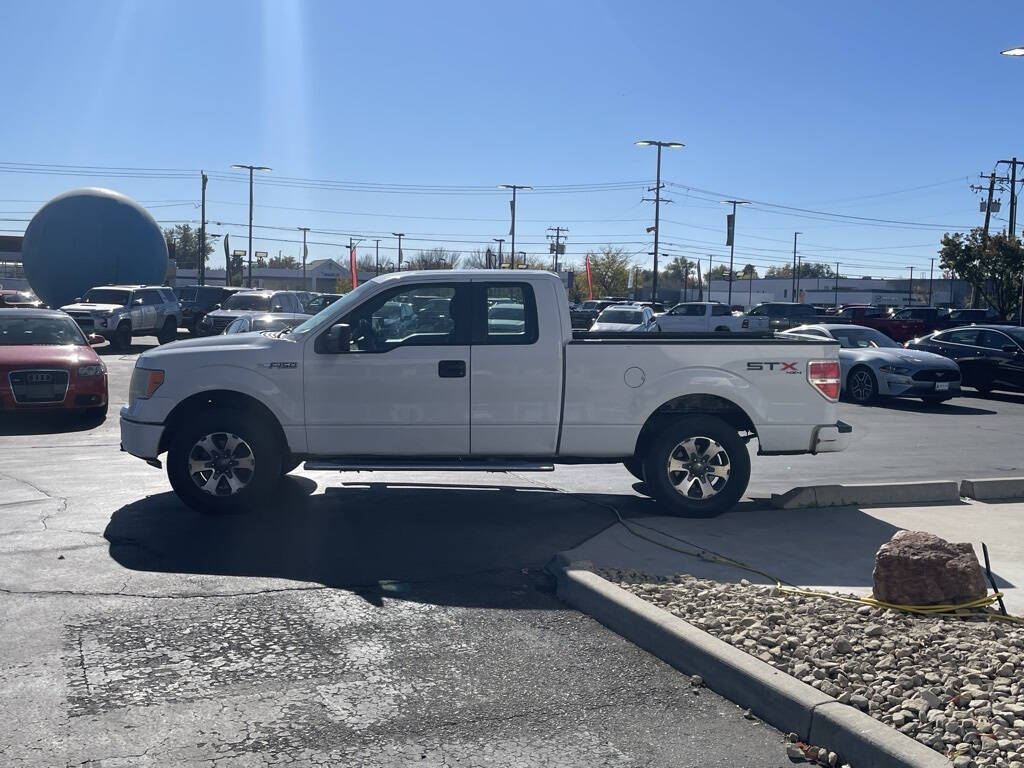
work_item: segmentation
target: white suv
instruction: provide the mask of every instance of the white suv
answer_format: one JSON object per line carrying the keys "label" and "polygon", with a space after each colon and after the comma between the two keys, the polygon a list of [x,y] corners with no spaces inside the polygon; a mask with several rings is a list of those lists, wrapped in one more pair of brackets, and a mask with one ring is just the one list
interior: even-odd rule
{"label": "white suv", "polygon": [[86,334],[94,333],[106,338],[115,348],[124,349],[130,348],[132,336],[155,335],[161,344],[175,340],[181,319],[181,305],[170,287],[162,286],[113,285],[92,288],[73,303],[60,308],[72,317]]}

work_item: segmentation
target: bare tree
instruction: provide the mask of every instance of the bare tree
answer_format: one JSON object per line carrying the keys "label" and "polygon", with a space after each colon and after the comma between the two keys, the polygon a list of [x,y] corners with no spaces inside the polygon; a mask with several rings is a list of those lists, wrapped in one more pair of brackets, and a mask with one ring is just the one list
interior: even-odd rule
{"label": "bare tree", "polygon": [[447,250],[443,246],[419,252],[415,256],[405,260],[409,270],[422,270],[455,269],[459,264],[462,257],[460,252]]}

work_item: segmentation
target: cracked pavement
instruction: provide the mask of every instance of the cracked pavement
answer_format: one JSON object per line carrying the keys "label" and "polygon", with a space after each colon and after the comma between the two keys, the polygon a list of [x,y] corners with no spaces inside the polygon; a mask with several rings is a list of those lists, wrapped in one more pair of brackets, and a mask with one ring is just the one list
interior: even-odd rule
{"label": "cracked pavement", "polygon": [[[725,701],[555,599],[541,568],[554,552],[575,546],[611,523],[609,510],[577,496],[554,492],[524,476],[428,474],[292,476],[274,512],[210,518],[186,510],[169,491],[164,473],[118,451],[117,411],[125,396],[134,355],[107,355],[112,402],[109,421],[97,428],[43,417],[0,424],[0,764],[7,766],[401,766],[727,766],[778,766],[786,762],[781,736]],[[564,474],[581,491],[614,481],[617,491],[600,497],[628,514],[644,514],[650,503],[630,490],[628,476],[620,467],[591,467]]]}

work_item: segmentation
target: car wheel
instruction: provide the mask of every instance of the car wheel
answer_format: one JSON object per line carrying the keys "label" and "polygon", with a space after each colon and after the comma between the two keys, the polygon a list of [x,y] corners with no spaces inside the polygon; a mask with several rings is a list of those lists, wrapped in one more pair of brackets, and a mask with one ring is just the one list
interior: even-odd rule
{"label": "car wheel", "polygon": [[292,454],[288,454],[282,461],[281,472],[282,475],[286,475],[294,470],[302,463],[302,459]]}
{"label": "car wheel", "polygon": [[747,488],[750,472],[750,461],[746,446],[732,426],[715,417],[700,416],[675,420],[659,432],[650,443],[643,460],[644,481],[653,496],[667,511],[684,517],[699,518],[713,517],[733,507],[741,498]]}
{"label": "car wheel", "polygon": [[974,383],[974,387],[981,395],[989,395],[993,390],[993,381],[989,378],[984,378]]}
{"label": "car wheel", "polygon": [[167,458],[167,472],[170,483],[179,497],[192,508],[202,512],[216,513],[257,508],[273,497],[282,477],[282,452],[274,433],[265,421],[232,409],[216,408],[200,414],[183,425],[173,436]]}
{"label": "car wheel", "polygon": [[121,322],[117,327],[114,333],[109,340],[112,346],[119,351],[125,351],[130,348],[132,339],[131,327],[128,322]]}
{"label": "car wheel", "polygon": [[175,340],[177,336],[177,321],[173,318],[167,318],[163,326],[156,336],[159,344],[166,344]]}
{"label": "car wheel", "polygon": [[846,390],[849,397],[853,402],[864,405],[871,402],[877,397],[878,391],[877,381],[872,371],[866,367],[858,366],[851,371],[848,377]]}
{"label": "car wheel", "polygon": [[633,457],[623,462],[623,465],[629,473],[642,482],[645,482],[643,471],[643,460],[637,457]]}

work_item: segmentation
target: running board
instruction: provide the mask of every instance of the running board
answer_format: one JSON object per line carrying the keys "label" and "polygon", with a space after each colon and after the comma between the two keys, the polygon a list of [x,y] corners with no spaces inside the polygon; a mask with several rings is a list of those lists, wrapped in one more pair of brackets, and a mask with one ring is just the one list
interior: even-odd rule
{"label": "running board", "polygon": [[554,464],[546,462],[487,460],[479,460],[469,461],[456,459],[448,460],[435,459],[419,461],[413,460],[391,461],[384,459],[346,459],[342,460],[318,459],[304,462],[304,469],[311,471],[453,471],[498,472],[520,471],[525,472],[554,472]]}

